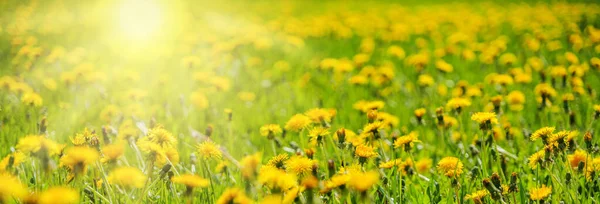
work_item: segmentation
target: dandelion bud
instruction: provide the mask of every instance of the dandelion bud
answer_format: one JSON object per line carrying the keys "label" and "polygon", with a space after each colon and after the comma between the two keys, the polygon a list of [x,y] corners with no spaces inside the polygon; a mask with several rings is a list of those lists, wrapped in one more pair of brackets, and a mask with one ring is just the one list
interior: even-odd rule
{"label": "dandelion bud", "polygon": [[580,161],[578,164],[578,169],[577,167],[578,172],[583,172],[583,171],[585,167],[585,163],[584,161]]}
{"label": "dandelion bud", "polygon": [[226,109],[223,111],[227,114],[228,120],[227,118],[228,122],[230,122],[232,121],[232,110],[230,109]]}
{"label": "dandelion bud", "polygon": [[344,143],[345,143],[345,139],[346,133],[344,128],[342,128],[337,131],[336,130],[336,134],[338,138],[339,146],[342,147],[343,147]]}
{"label": "dandelion bud", "polygon": [[496,96],[495,96],[491,98],[491,101],[494,107],[494,111],[499,113],[500,111],[500,107],[502,100],[502,96],[500,95]]}
{"label": "dandelion bud", "polygon": [[312,176],[316,176],[314,177],[318,176],[318,171],[317,173],[318,168],[318,164],[316,163],[315,162],[312,166]]}
{"label": "dandelion bud", "polygon": [[208,125],[205,131],[205,135],[208,137],[212,137],[211,136],[213,132],[213,127],[212,125]]}
{"label": "dandelion bud", "polygon": [[589,150],[590,149],[593,147],[592,140],[592,135],[590,131],[587,131],[584,135],[584,140],[586,144],[586,146]]}
{"label": "dandelion bud", "polygon": [[39,130],[40,134],[42,134],[46,132],[47,127],[48,123],[47,125],[47,119],[45,115],[39,123],[38,126],[39,126]]}
{"label": "dandelion bud", "polygon": [[440,107],[436,109],[436,116],[438,121],[438,125],[444,125],[443,109],[444,108]]}
{"label": "dandelion bud", "polygon": [[378,115],[378,113],[377,109],[372,109],[374,110],[369,110],[367,114],[368,119],[370,123],[376,120]]}
{"label": "dandelion bud", "polygon": [[170,172],[171,166],[172,168],[171,164],[167,164],[163,166],[159,174],[161,178],[165,178],[164,177],[168,172]]}
{"label": "dandelion bud", "polygon": [[111,142],[109,137],[108,136],[108,128],[107,126],[103,126],[102,129],[102,133],[103,139],[105,144],[110,144]]}
{"label": "dandelion bud", "polygon": [[565,179],[565,181],[568,185],[569,184],[572,178],[572,176],[570,172],[567,172]]}
{"label": "dandelion bud", "polygon": [[569,112],[569,121],[571,126],[572,126],[576,125],[576,120],[575,113],[573,112]]}
{"label": "dandelion bud", "polygon": [[502,187],[501,183],[501,179],[499,175],[497,174],[499,173],[494,172],[491,177],[492,184],[498,189],[501,189]]}
{"label": "dandelion bud", "polygon": [[315,155],[315,150],[311,148],[306,149],[304,150],[306,155],[309,159],[313,159],[314,153]]}
{"label": "dandelion bud", "polygon": [[492,198],[492,199],[497,200],[501,199],[501,194],[500,190],[499,190],[494,186],[490,180],[490,179],[487,178],[482,181],[483,182],[483,186],[487,189],[490,194]]}
{"label": "dandelion bud", "polygon": [[515,172],[514,171],[511,175],[511,179],[509,187],[509,192],[518,192],[517,182],[518,178],[518,174]]}
{"label": "dandelion bud", "polygon": [[329,161],[328,159],[328,167],[329,175],[330,177],[334,175],[335,173],[335,165],[334,160],[330,159]]}
{"label": "dandelion bud", "polygon": [[426,109],[422,108],[415,110],[414,113],[415,117],[416,117],[419,124],[422,124],[422,118],[425,114],[426,113]]}
{"label": "dandelion bud", "polygon": [[306,189],[313,189],[317,187],[319,182],[318,179],[314,176],[309,176],[305,178],[304,178],[301,183]]}
{"label": "dandelion bud", "polygon": [[469,146],[469,148],[473,157],[475,157],[480,153],[478,149],[474,146],[476,145],[474,145],[473,144]]}
{"label": "dandelion bud", "polygon": [[471,171],[471,178],[473,179],[477,178],[478,175],[480,170],[479,171],[479,167],[476,166],[472,168]]}

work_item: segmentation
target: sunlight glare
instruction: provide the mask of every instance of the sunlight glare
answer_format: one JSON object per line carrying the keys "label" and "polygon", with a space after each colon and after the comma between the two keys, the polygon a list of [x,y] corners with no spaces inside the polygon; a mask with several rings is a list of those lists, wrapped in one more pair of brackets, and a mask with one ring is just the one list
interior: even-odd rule
{"label": "sunlight glare", "polygon": [[148,40],[153,37],[156,36],[163,23],[163,14],[159,3],[154,0],[126,0],[121,6],[119,10],[119,22],[121,33],[131,40]]}

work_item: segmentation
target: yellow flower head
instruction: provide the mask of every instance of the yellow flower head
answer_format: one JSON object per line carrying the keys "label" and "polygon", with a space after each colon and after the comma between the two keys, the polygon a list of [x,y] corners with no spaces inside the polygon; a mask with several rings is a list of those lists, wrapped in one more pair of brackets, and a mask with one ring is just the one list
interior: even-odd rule
{"label": "yellow flower head", "polygon": [[164,148],[171,147],[172,147],[177,144],[177,139],[169,132],[159,125],[159,126],[153,128],[149,130],[147,137],[148,141],[149,141],[158,145],[159,145]]}
{"label": "yellow flower head", "polygon": [[272,137],[274,136],[282,133],[282,131],[281,127],[277,124],[266,124],[268,125],[263,125],[260,129],[260,134],[263,136],[268,137]]}
{"label": "yellow flower head", "polygon": [[146,182],[147,178],[140,170],[134,167],[119,167],[110,172],[108,176],[108,182],[111,184],[118,185],[122,187],[131,189],[132,188],[143,188]]}
{"label": "yellow flower head", "polygon": [[27,159],[27,156],[21,152],[17,151],[6,156],[0,161],[0,174],[5,171],[10,167],[14,167],[18,166],[22,163]]}
{"label": "yellow flower head", "polygon": [[539,96],[553,97],[557,95],[557,93],[555,89],[549,84],[545,83],[540,83],[535,87],[534,92]]}
{"label": "yellow flower head", "polygon": [[523,105],[525,102],[525,96],[522,92],[518,91],[511,91],[507,96],[506,98],[507,102],[508,103],[511,110],[516,111],[520,111],[522,110],[524,106]]}
{"label": "yellow flower head", "polygon": [[36,107],[38,107],[42,106],[43,102],[43,101],[42,97],[38,94],[33,92],[26,92],[28,93],[24,93],[21,99],[21,100],[24,104]]}
{"label": "yellow flower head", "polygon": [[99,157],[99,153],[94,149],[80,146],[81,147],[73,147],[67,150],[66,152],[60,160],[61,165],[69,167],[69,169],[76,173],[85,172],[86,166],[92,164],[97,161]]}
{"label": "yellow flower head", "polygon": [[0,173],[0,183],[3,185],[0,185],[0,202],[6,203],[10,203],[10,202],[13,198],[18,199],[22,199],[28,194],[26,186],[22,184],[21,183],[17,178],[13,176],[8,174]]}
{"label": "yellow flower head", "polygon": [[191,174],[184,174],[170,178],[173,183],[182,184],[189,188],[193,188],[202,187],[200,188],[206,187],[210,185],[210,181],[199,176]]}
{"label": "yellow flower head", "polygon": [[121,143],[113,143],[115,144],[110,144],[103,147],[102,149],[103,157],[101,160],[103,163],[114,161],[115,161],[124,154],[125,149],[123,144]]}
{"label": "yellow flower head", "polygon": [[469,99],[465,98],[452,98],[447,102],[446,107],[448,109],[458,110],[469,106],[471,105],[471,101]]}
{"label": "yellow flower head", "polygon": [[407,135],[399,137],[394,141],[394,147],[399,148],[401,147],[402,148],[406,150],[414,145],[415,142],[422,142],[417,138],[418,134],[417,132],[413,131]]}
{"label": "yellow flower head", "polygon": [[22,152],[27,154],[32,153],[34,154],[39,152],[43,152],[49,155],[55,155],[59,154],[62,149],[62,147],[55,142],[49,139],[44,136],[39,135],[30,135],[20,138],[18,143],[15,148]]}
{"label": "yellow flower head", "polygon": [[473,200],[474,203],[479,204],[483,203],[482,199],[489,194],[487,190],[480,190],[475,192],[474,192],[465,196],[465,200]]}
{"label": "yellow flower head", "polygon": [[368,190],[373,187],[373,186],[379,182],[380,174],[376,171],[371,171],[367,172],[363,172],[351,174],[350,177],[348,184],[351,188],[360,192],[364,192]]}
{"label": "yellow flower head", "polygon": [[293,187],[298,185],[297,183],[297,179],[296,175],[290,174],[280,169],[276,168],[272,166],[263,166],[259,172],[258,181],[262,184],[272,189],[280,189],[278,190],[286,191]]}
{"label": "yellow flower head", "polygon": [[313,128],[309,130],[308,136],[310,137],[310,141],[312,145],[316,145],[320,143],[322,139],[330,134],[329,129],[324,127],[318,126],[317,127],[313,127]]}
{"label": "yellow flower head", "polygon": [[416,162],[415,165],[417,172],[421,173],[425,173],[429,172],[430,169],[432,165],[432,159],[426,158],[422,159],[421,159]]}
{"label": "yellow flower head", "polygon": [[280,154],[275,156],[268,161],[266,165],[269,166],[271,166],[279,169],[283,169],[285,164],[285,162],[289,157],[288,155],[284,153],[285,154]]}
{"label": "yellow flower head", "polygon": [[376,149],[376,148],[366,145],[362,144],[357,146],[355,151],[355,155],[361,158],[366,158],[377,157],[378,155],[379,154],[375,151]]}
{"label": "yellow flower head", "polygon": [[498,122],[496,115],[494,112],[477,112],[471,116],[471,120],[473,120],[479,123],[479,124],[483,124],[487,123],[492,124],[497,124]]}
{"label": "yellow flower head", "polygon": [[544,185],[541,186],[543,187],[537,188],[530,188],[529,191],[530,199],[535,201],[542,200],[548,197],[552,192],[552,187],[548,187]]}
{"label": "yellow flower head", "polygon": [[555,130],[555,127],[544,127],[535,131],[530,137],[531,141],[534,141],[540,138],[541,138],[544,140],[545,140],[552,135],[552,134]]}
{"label": "yellow flower head", "polygon": [[392,160],[385,162],[379,164],[379,168],[381,168],[388,169],[398,165],[402,163],[402,160],[400,159],[395,159],[393,160]]}
{"label": "yellow flower head", "polygon": [[285,162],[286,170],[297,175],[307,174],[311,172],[313,170],[313,166],[316,162],[308,158],[300,156],[294,156],[289,159]]}
{"label": "yellow flower head", "polygon": [[444,158],[438,162],[437,167],[438,172],[439,172],[443,174],[448,177],[456,177],[460,176],[463,172],[463,165],[461,161],[458,158],[454,157],[446,157]]}
{"label": "yellow flower head", "polygon": [[247,197],[243,190],[238,188],[227,188],[223,193],[218,199],[216,202],[218,204],[228,204],[232,203],[241,204],[248,204],[253,203],[251,199]]}
{"label": "yellow flower head", "polygon": [[528,158],[528,164],[532,169],[536,169],[538,165],[539,164],[543,162],[545,157],[545,150],[543,149],[535,153]]}
{"label": "yellow flower head", "polygon": [[336,114],[330,110],[321,108],[315,108],[317,109],[312,109],[306,112],[305,115],[309,117],[314,123],[320,124],[324,122],[328,123],[331,122],[332,117]]}
{"label": "yellow flower head", "polygon": [[423,117],[426,113],[427,112],[425,108],[418,108],[420,109],[416,109],[414,112],[414,115],[418,118],[419,118]]}
{"label": "yellow flower head", "polygon": [[197,150],[200,156],[206,159],[221,159],[222,157],[222,153],[218,145],[213,142],[209,140],[208,140],[201,143],[197,146]]}
{"label": "yellow flower head", "polygon": [[38,200],[38,204],[54,204],[58,203],[65,204],[73,204],[78,203],[80,202],[79,195],[80,194],[77,190],[67,187],[52,187],[39,194]]}
{"label": "yellow flower head", "polygon": [[301,114],[297,114],[293,116],[286,123],[284,128],[289,131],[299,132],[300,131],[308,127],[312,122],[311,118],[308,117],[308,116]]}
{"label": "yellow flower head", "polygon": [[256,170],[262,159],[262,155],[261,152],[250,155],[249,155],[243,158],[240,162],[242,174],[245,178],[254,178],[255,175],[256,177]]}
{"label": "yellow flower head", "polygon": [[580,163],[586,164],[588,159],[588,155],[586,151],[578,149],[574,153],[567,156],[571,168],[577,168]]}

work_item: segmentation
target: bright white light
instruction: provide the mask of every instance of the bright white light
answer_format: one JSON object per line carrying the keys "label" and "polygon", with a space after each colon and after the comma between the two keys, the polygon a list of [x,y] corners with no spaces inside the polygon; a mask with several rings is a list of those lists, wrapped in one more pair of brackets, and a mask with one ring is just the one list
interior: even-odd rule
{"label": "bright white light", "polygon": [[128,38],[132,40],[147,40],[155,36],[163,24],[163,18],[161,8],[156,0],[126,0],[121,6],[119,10],[120,31]]}

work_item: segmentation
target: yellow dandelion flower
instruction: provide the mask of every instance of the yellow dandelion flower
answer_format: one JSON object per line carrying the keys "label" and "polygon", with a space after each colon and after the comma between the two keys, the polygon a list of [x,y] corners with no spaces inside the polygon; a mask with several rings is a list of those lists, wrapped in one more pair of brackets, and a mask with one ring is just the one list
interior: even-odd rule
{"label": "yellow dandelion flower", "polygon": [[420,74],[418,78],[418,84],[423,87],[427,87],[432,86],[435,82],[435,80],[430,75],[424,74]]}
{"label": "yellow dandelion flower", "polygon": [[294,156],[289,159],[285,162],[286,170],[297,175],[301,175],[310,173],[313,169],[313,166],[316,162],[308,158],[300,156]]}
{"label": "yellow dandelion flower", "polygon": [[469,99],[465,98],[452,98],[447,102],[446,107],[447,109],[451,109],[459,111],[463,108],[467,107],[471,105],[471,101]]}
{"label": "yellow dandelion flower", "polygon": [[147,178],[140,170],[134,167],[119,167],[110,172],[108,176],[108,182],[111,184],[118,185],[122,187],[130,189],[133,188],[143,188],[146,182]]}
{"label": "yellow dandelion flower", "polygon": [[428,158],[418,160],[415,164],[416,171],[423,174],[429,172],[430,169],[433,163],[433,160]]}
{"label": "yellow dandelion flower", "polygon": [[437,167],[438,172],[442,173],[443,174],[448,177],[456,177],[460,176],[463,172],[463,164],[458,158],[454,157],[446,157],[444,158],[438,162]]}
{"label": "yellow dandelion flower", "polygon": [[49,155],[55,155],[59,154],[62,149],[60,145],[53,141],[43,136],[39,135],[30,135],[20,138],[18,143],[15,148],[24,153],[28,154],[30,153],[35,154],[39,152],[42,152]]}
{"label": "yellow dandelion flower", "polygon": [[262,154],[260,153],[254,153],[256,154],[249,155],[243,158],[240,162],[242,174],[244,177],[250,179],[250,178],[254,178],[255,175],[256,177],[256,170],[262,159]]}
{"label": "yellow dandelion flower", "polygon": [[519,111],[523,110],[524,106],[523,105],[525,102],[525,96],[522,92],[518,91],[512,91],[507,95],[506,99],[508,104],[509,104],[509,108],[513,111]]}
{"label": "yellow dandelion flower", "polygon": [[104,163],[109,162],[113,162],[115,161],[124,154],[125,149],[123,144],[119,143],[113,143],[115,144],[110,144],[103,147],[102,150],[103,156],[101,160]]}
{"label": "yellow dandelion flower", "polygon": [[86,147],[73,147],[68,149],[60,160],[60,164],[63,166],[67,166],[70,170],[76,174],[78,173],[85,172],[87,166],[97,161],[99,157],[99,153],[94,149]]}
{"label": "yellow dandelion flower", "polygon": [[556,96],[557,94],[556,90],[549,84],[545,83],[540,83],[535,87],[534,91],[536,94],[536,95],[544,97],[551,97],[549,98]]}
{"label": "yellow dandelion flower", "polygon": [[368,171],[370,172],[365,172],[357,173],[350,175],[350,179],[348,183],[348,184],[351,188],[360,192],[364,192],[370,189],[376,184],[379,182],[380,176],[378,172],[376,171]]}
{"label": "yellow dandelion flower", "polygon": [[320,144],[320,143],[324,137],[328,136],[330,133],[328,128],[317,126],[319,127],[313,127],[313,128],[309,130],[308,136],[310,137],[311,144],[314,145]]}
{"label": "yellow dandelion flower", "polygon": [[248,204],[253,203],[251,199],[247,197],[242,189],[236,188],[227,188],[221,195],[218,199],[217,198],[216,204],[229,204],[233,203],[238,204]]}
{"label": "yellow dandelion flower", "polygon": [[487,190],[481,190],[474,192],[465,196],[465,200],[471,200],[475,203],[478,204],[482,204],[483,202],[483,198],[489,194]]}
{"label": "yellow dandelion flower", "polygon": [[24,94],[23,95],[21,99],[21,100],[24,104],[36,107],[38,107],[42,106],[43,102],[43,101],[42,97],[38,94],[33,92],[28,92]]}
{"label": "yellow dandelion flower", "polygon": [[494,112],[477,112],[471,116],[471,120],[473,120],[479,123],[480,124],[487,124],[485,123],[492,124],[497,124],[498,122],[496,115]]}
{"label": "yellow dandelion flower", "polygon": [[544,140],[547,140],[548,136],[549,138],[555,130],[555,127],[544,127],[535,131],[530,137],[531,141],[534,141],[540,138]]}
{"label": "yellow dandelion flower", "polygon": [[545,150],[541,150],[535,153],[528,158],[528,165],[529,165],[531,169],[536,169],[539,163],[540,164],[544,160],[545,156]]}
{"label": "yellow dandelion flower", "polygon": [[312,109],[306,112],[305,115],[309,117],[314,123],[316,123],[320,124],[324,122],[329,123],[334,115],[330,110],[321,108],[315,108],[317,109]]}
{"label": "yellow dandelion flower", "polygon": [[293,116],[286,123],[284,128],[289,131],[299,132],[300,131],[308,127],[312,122],[311,118],[303,114],[297,114]]}
{"label": "yellow dandelion flower", "polygon": [[23,153],[18,151],[5,156],[0,162],[0,173],[7,170],[7,168],[11,167],[15,167],[20,165],[22,163],[27,159],[27,156]]}
{"label": "yellow dandelion flower", "polygon": [[274,136],[282,133],[282,131],[281,127],[277,124],[266,124],[268,125],[263,125],[260,129],[260,134],[263,136],[271,138],[274,137]]}
{"label": "yellow dandelion flower", "polygon": [[182,184],[189,188],[193,188],[202,187],[200,188],[206,187],[210,185],[210,181],[209,180],[196,175],[190,174],[183,174],[181,175],[172,177],[171,180],[173,183]]}
{"label": "yellow dandelion flower", "polygon": [[586,151],[577,149],[574,153],[567,156],[569,163],[572,168],[577,168],[580,163],[586,164],[588,155]]}
{"label": "yellow dandelion flower", "polygon": [[0,202],[5,203],[12,203],[10,202],[13,198],[18,200],[23,198],[28,194],[26,186],[21,183],[17,178],[13,176],[8,174],[0,173],[0,183],[3,185],[0,185]]}
{"label": "yellow dandelion flower", "polygon": [[280,169],[270,166],[263,166],[259,172],[258,181],[262,184],[266,186],[271,189],[277,189],[281,190],[286,191],[295,186],[297,186],[297,178],[295,175],[287,173]]}
{"label": "yellow dandelion flower", "polygon": [[395,159],[393,160],[392,160],[385,162],[379,164],[379,168],[389,169],[402,163],[402,160],[400,159]]}
{"label": "yellow dandelion flower", "polygon": [[79,203],[80,201],[80,194],[77,190],[67,187],[52,187],[39,194],[38,199],[38,204],[55,204],[59,203],[64,204],[72,204]]}
{"label": "yellow dandelion flower", "polygon": [[552,192],[552,187],[548,187],[544,185],[541,186],[543,187],[535,188],[530,188],[529,191],[530,199],[535,201],[542,200],[548,197]]}
{"label": "yellow dandelion flower", "polygon": [[268,161],[266,165],[269,166],[275,167],[279,169],[283,169],[286,161],[289,157],[288,155],[284,153],[285,154],[280,154],[275,156]]}
{"label": "yellow dandelion flower", "polygon": [[406,150],[408,150],[413,146],[415,142],[422,142],[416,137],[418,137],[418,133],[414,131],[407,135],[399,137],[394,141],[394,147],[398,148],[402,148]]}
{"label": "yellow dandelion flower", "polygon": [[378,153],[374,150],[376,150],[376,148],[372,146],[361,144],[356,147],[355,154],[357,156],[360,158],[365,159],[378,156]]}
{"label": "yellow dandelion flower", "polygon": [[206,159],[221,159],[222,157],[222,153],[218,145],[213,142],[209,140],[208,140],[201,143],[197,146],[197,150],[200,156]]}
{"label": "yellow dandelion flower", "polygon": [[169,132],[159,125],[159,126],[153,128],[149,130],[147,137],[148,141],[156,144],[164,148],[171,147],[175,146],[177,143],[177,138],[175,137]]}

